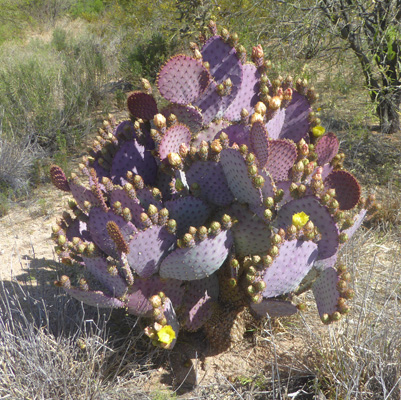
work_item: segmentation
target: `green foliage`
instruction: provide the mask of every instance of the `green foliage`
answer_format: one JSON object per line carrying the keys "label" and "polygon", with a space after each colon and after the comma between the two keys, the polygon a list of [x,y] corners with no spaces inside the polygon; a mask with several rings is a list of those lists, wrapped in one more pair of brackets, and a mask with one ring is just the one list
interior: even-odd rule
{"label": "green foliage", "polygon": [[177,397],[175,393],[163,391],[156,391],[151,394],[151,399],[154,400],[172,400],[177,399]]}
{"label": "green foliage", "polygon": [[[15,189],[27,185],[36,155],[54,155],[58,162],[66,167],[68,159],[67,154],[72,146],[79,145],[83,135],[87,133],[94,123],[88,118],[93,109],[99,105],[103,97],[104,85],[108,78],[108,67],[106,63],[106,48],[100,40],[87,33],[72,37],[67,31],[59,28],[54,30],[51,42],[47,43],[38,39],[32,40],[25,46],[13,45],[0,47],[0,56],[3,62],[0,66],[0,103],[2,107],[2,134],[5,140],[0,148],[0,180],[3,179]],[[17,169],[9,169],[10,163],[21,166]]]}
{"label": "green foliage", "polygon": [[79,17],[90,21],[94,19],[105,10],[105,5],[103,0],[79,0],[74,2],[69,11],[72,17],[77,18]]}
{"label": "green foliage", "polygon": [[122,61],[122,70],[132,78],[143,77],[148,79],[153,82],[155,81],[158,71],[162,65],[174,51],[178,44],[177,40],[170,40],[166,35],[156,32],[151,35],[149,39],[136,42],[132,49],[127,49],[128,52],[126,57]]}
{"label": "green foliage", "polygon": [[10,203],[8,198],[5,194],[1,192],[1,188],[0,191],[0,218],[8,214],[10,207]]}
{"label": "green foliage", "polygon": [[30,0],[0,0],[0,7],[1,11],[0,16],[0,45],[6,41],[11,39],[20,38],[23,36],[23,32],[27,25],[30,20],[30,15],[26,12],[26,8]]}
{"label": "green foliage", "polygon": [[56,50],[60,52],[62,51],[66,51],[68,46],[67,39],[67,34],[65,30],[61,28],[55,28],[53,32],[51,44]]}
{"label": "green foliage", "polygon": [[[6,135],[15,132],[18,137],[24,137],[30,135],[43,148],[51,151],[58,150],[57,136],[59,132],[65,136],[67,146],[75,144],[77,139],[76,127],[82,125],[91,108],[99,102],[103,83],[105,78],[105,58],[98,43],[90,37],[83,37],[76,39],[67,39],[66,33],[60,29],[55,31],[51,45],[38,41],[33,41],[25,48],[14,47],[6,58],[7,49],[3,49],[3,63],[0,69],[0,101],[5,110],[3,128]],[[59,51],[56,55],[53,50]]]}

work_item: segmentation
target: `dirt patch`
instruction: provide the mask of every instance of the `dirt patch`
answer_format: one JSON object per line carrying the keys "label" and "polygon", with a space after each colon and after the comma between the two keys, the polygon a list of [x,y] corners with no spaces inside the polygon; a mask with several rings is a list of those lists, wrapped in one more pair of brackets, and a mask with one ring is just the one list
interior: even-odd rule
{"label": "dirt patch", "polygon": [[46,264],[57,260],[54,251],[54,244],[50,238],[51,232],[51,228],[66,207],[66,203],[69,196],[59,191],[55,190],[52,185],[46,185],[35,191],[32,195],[32,200],[27,200],[17,204],[13,205],[8,214],[0,219],[0,277],[4,280],[9,280],[23,275],[28,274],[27,278],[32,280],[39,277],[35,276],[41,268],[30,269],[30,262],[35,259],[35,265],[39,266],[42,259],[43,268],[46,268]]}

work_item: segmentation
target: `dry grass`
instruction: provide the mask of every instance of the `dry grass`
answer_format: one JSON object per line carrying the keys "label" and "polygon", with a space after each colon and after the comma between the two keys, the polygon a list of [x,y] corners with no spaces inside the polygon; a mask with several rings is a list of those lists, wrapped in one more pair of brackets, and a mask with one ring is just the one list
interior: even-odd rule
{"label": "dry grass", "polygon": [[330,327],[328,337],[322,344],[321,337],[314,336],[313,341],[319,356],[316,366],[329,398],[338,399],[401,399],[401,339],[400,334],[401,318],[400,311],[401,277],[399,273],[401,250],[401,238],[389,233],[379,238],[374,230],[360,235],[342,257],[354,271],[354,285],[357,294],[353,302],[353,310],[342,323]]}
{"label": "dry grass", "polygon": [[96,310],[85,311],[81,304],[56,293],[54,297],[46,302],[37,294],[33,296],[30,289],[17,283],[2,282],[0,292],[0,399],[7,399],[103,399],[122,398],[113,396],[116,387],[124,384],[128,380],[139,388],[143,385],[144,380],[151,370],[149,362],[152,354],[145,356],[135,349],[135,343],[141,337],[125,332],[125,336],[114,336],[109,332],[113,325],[109,315],[97,313]]}
{"label": "dry grass", "polygon": [[[302,350],[298,348],[286,354],[287,358],[298,358],[298,365],[281,365],[282,369],[276,367],[276,376],[282,373],[284,382],[290,371],[303,370],[305,375],[309,371],[313,383],[303,394],[316,395],[320,392],[328,399],[389,399],[401,399],[401,337],[400,333],[401,319],[400,309],[401,287],[400,263],[401,251],[401,236],[390,233],[383,234],[376,230],[370,230],[359,234],[341,256],[343,260],[353,272],[356,295],[352,302],[352,309],[349,315],[340,322],[327,327],[317,326],[315,316],[309,312],[304,315],[302,323],[296,322],[285,329],[286,335],[292,336],[293,341],[303,338]],[[285,354],[277,337],[273,339],[270,328],[264,335],[273,343],[278,352]],[[276,398],[287,399],[283,386],[277,389]],[[310,302],[313,302],[312,296],[308,294]],[[303,346],[308,346],[306,351]]]}

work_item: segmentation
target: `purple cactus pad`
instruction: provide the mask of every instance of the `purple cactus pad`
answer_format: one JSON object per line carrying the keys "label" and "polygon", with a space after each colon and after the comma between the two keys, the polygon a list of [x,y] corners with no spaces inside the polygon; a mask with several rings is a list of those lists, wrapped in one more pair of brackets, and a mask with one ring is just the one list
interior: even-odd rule
{"label": "purple cactus pad", "polygon": [[210,83],[210,74],[202,64],[200,61],[185,55],[176,55],[168,60],[166,64],[161,69],[158,76],[157,83],[161,95],[166,99],[174,103],[186,105],[194,101],[203,93]]}
{"label": "purple cactus pad", "polygon": [[201,130],[203,121],[201,113],[195,107],[177,104],[171,104],[162,110],[161,113],[167,118],[172,114],[174,114],[179,122],[187,126],[188,126],[193,135]]}
{"label": "purple cactus pad", "polygon": [[263,293],[263,298],[269,298],[278,296],[289,293],[295,290],[312,267],[318,255],[317,244],[310,241],[294,240],[289,241],[285,241],[280,247],[278,256],[274,258],[273,264],[266,268],[263,279],[267,286]]}
{"label": "purple cactus pad", "polygon": [[274,115],[265,125],[269,138],[274,139],[281,139],[283,135],[281,135],[286,115],[286,109],[279,109]]}
{"label": "purple cactus pad", "polygon": [[261,204],[262,198],[260,189],[256,189],[248,172],[248,168],[244,159],[241,153],[234,149],[231,148],[227,149],[223,149],[220,156],[220,163],[225,173],[228,185],[235,198],[240,202],[255,205]]}
{"label": "purple cactus pad", "polygon": [[131,222],[126,222],[123,218],[115,214],[111,211],[106,212],[98,207],[94,207],[90,210],[88,226],[92,236],[93,240],[98,247],[107,254],[116,258],[120,257],[119,256],[114,242],[109,235],[107,229],[107,223],[110,221],[114,221],[119,228],[125,240],[128,241],[130,236],[137,230]]}
{"label": "purple cactus pad", "polygon": [[136,272],[140,276],[145,278],[154,274],[158,271],[160,263],[167,253],[171,246],[175,243],[176,239],[175,235],[170,234],[164,226],[153,225],[144,231],[137,232],[128,243],[130,251],[127,255],[128,262],[132,270]]}
{"label": "purple cactus pad", "polygon": [[70,287],[72,288],[63,288],[67,293],[76,299],[83,302],[88,305],[101,308],[124,308],[124,303],[120,300],[114,297],[107,296],[103,292],[99,291],[86,291],[76,288]]}
{"label": "purple cactus pad", "polygon": [[178,248],[168,255],[163,261],[160,267],[160,276],[163,278],[170,278],[182,280],[191,280],[202,279],[209,276],[219,269],[226,259],[233,242],[231,232],[229,231],[221,231],[217,236],[208,238],[198,243],[194,247],[186,248]]}
{"label": "purple cactus pad", "polygon": [[191,133],[187,126],[182,124],[175,124],[167,130],[163,136],[159,146],[159,151],[160,159],[165,160],[170,152],[179,153],[179,148],[181,144],[185,144],[188,149],[191,139]]}
{"label": "purple cactus pad", "polygon": [[133,285],[129,289],[128,293],[126,296],[126,304],[128,312],[131,314],[139,316],[149,316],[149,315],[153,308],[149,301],[150,297],[157,294],[162,291],[172,302],[174,306],[178,306],[182,303],[182,299],[186,288],[183,286],[182,282],[174,279],[162,279],[158,276],[155,275],[146,279],[137,277]]}
{"label": "purple cactus pad", "polygon": [[113,181],[113,183],[121,185],[127,184],[126,175],[127,171],[131,171],[133,174],[137,174],[141,176],[146,184],[153,185],[155,182],[157,174],[157,164],[150,151],[135,141],[126,141],[119,149],[113,159],[111,174]]}
{"label": "purple cactus pad", "polygon": [[326,259],[336,254],[338,247],[338,241],[339,231],[327,207],[323,206],[317,198],[313,196],[306,196],[302,198],[293,200],[283,205],[274,223],[277,228],[287,229],[292,223],[292,216],[297,213],[304,212],[310,217],[310,219],[319,230],[323,238],[318,243],[319,259]]}
{"label": "purple cactus pad", "polygon": [[106,258],[96,257],[83,257],[83,260],[87,269],[108,291],[112,295],[119,298],[125,294],[128,287],[125,281],[119,274],[115,275],[111,275],[108,271],[108,264]]}
{"label": "purple cactus pad", "polygon": [[318,165],[323,165],[329,163],[338,152],[339,148],[339,141],[334,133],[330,132],[320,138],[315,147],[315,151],[318,156],[318,160],[317,161]]}
{"label": "purple cactus pad", "polygon": [[284,140],[272,140],[269,142],[268,155],[267,161],[263,168],[271,174],[274,180],[280,181],[284,181],[289,178],[289,174],[293,165],[297,158],[297,150],[296,146],[292,141]]}
{"label": "purple cactus pad", "polygon": [[358,182],[354,176],[347,171],[343,170],[335,170],[328,175],[324,182],[326,188],[334,188],[336,193],[335,197],[339,204],[339,208],[342,210],[350,210],[355,207],[358,203],[360,198],[361,192],[361,188]]}
{"label": "purple cactus pad", "polygon": [[200,197],[206,201],[219,206],[226,206],[234,201],[234,197],[230,190],[221,164],[210,161],[205,162],[199,161],[194,162],[186,173],[188,185],[191,185],[196,182],[200,187]]}
{"label": "purple cactus pad", "polygon": [[227,134],[229,141],[229,145],[232,146],[235,142],[239,146],[243,144],[249,147],[250,145],[250,129],[249,125],[244,124],[240,123],[241,124],[233,124],[222,129],[216,134],[215,139],[218,139],[223,132]]}
{"label": "purple cactus pad", "polygon": [[260,303],[256,304],[251,302],[250,307],[258,316],[262,317],[266,317],[267,315],[272,318],[286,316],[290,316],[294,314],[298,311],[297,307],[288,301],[278,300],[269,300],[265,299]]}
{"label": "purple cactus pad", "polygon": [[256,104],[259,100],[258,94],[260,89],[260,74],[255,65],[251,64],[247,64],[242,66],[243,72],[243,78],[241,86],[234,100],[225,112],[224,117],[225,118],[231,121],[237,121],[241,120],[241,113],[242,109],[246,109],[249,113],[249,115],[252,115],[254,110],[253,109]]}
{"label": "purple cactus pad", "polygon": [[292,99],[288,106],[285,110],[285,120],[280,135],[280,139],[288,139],[292,140],[296,143],[298,142],[308,134],[310,128],[309,115],[311,111],[310,105],[306,97],[300,94],[294,90],[293,93]]}
{"label": "purple cactus pad", "polygon": [[337,306],[340,294],[337,288],[337,284],[339,280],[337,272],[334,268],[327,268],[321,272],[319,277],[317,278],[312,287],[313,292],[316,302],[319,314],[321,318],[325,314],[331,315],[337,310]]}
{"label": "purple cactus pad", "polygon": [[165,207],[169,210],[169,218],[177,221],[177,236],[180,236],[188,232],[188,228],[191,226],[197,227],[204,224],[209,216],[211,211],[210,207],[201,199],[190,196],[183,197],[172,200],[165,203]]}
{"label": "purple cactus pad", "polygon": [[151,120],[158,112],[157,105],[155,100],[152,95],[148,94],[138,91],[137,91],[130,94],[127,100],[128,109],[134,118],[138,119]]}

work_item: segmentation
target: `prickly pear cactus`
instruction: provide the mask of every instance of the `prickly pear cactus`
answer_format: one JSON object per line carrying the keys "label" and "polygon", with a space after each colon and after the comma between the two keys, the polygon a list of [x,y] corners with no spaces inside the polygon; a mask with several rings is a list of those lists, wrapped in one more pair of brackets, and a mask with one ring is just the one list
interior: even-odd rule
{"label": "prickly pear cactus", "polygon": [[349,273],[343,265],[336,266],[338,252],[361,224],[366,214],[374,209],[374,199],[363,200],[357,179],[342,167],[344,156],[339,150],[339,142],[334,133],[326,133],[311,106],[318,96],[304,80],[293,81],[292,77],[269,80],[269,64],[260,45],[253,48],[250,62],[236,36],[224,30],[218,36],[215,22],[210,22],[210,38],[199,45],[191,44],[192,55],[179,54],[168,60],[158,74],[157,89],[168,105],[161,108],[156,101],[149,82],[143,79],[143,90],[131,93],[128,98],[129,120],[117,122],[112,118],[104,122],[89,154],[80,165],[80,177],[73,173],[68,179],[59,166],[51,166],[51,178],[56,188],[71,193],[70,208],[53,228],[56,250],[63,263],[81,265],[87,274],[76,283],[64,275],[56,283],[72,296],[90,305],[126,309],[128,313],[148,318],[149,326],[144,330],[154,344],[169,350],[175,345],[180,330],[195,331],[203,328],[219,349],[242,337],[245,324],[236,317],[288,316],[304,308],[296,296],[309,289],[313,291],[323,323],[335,321],[348,311],[346,300],[352,297],[352,290],[348,287]]}

